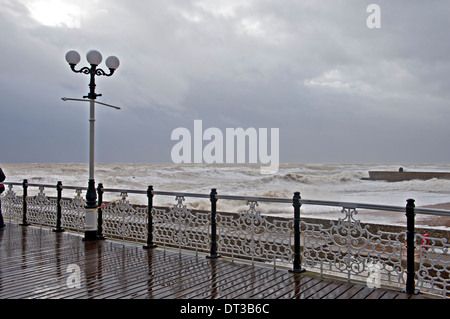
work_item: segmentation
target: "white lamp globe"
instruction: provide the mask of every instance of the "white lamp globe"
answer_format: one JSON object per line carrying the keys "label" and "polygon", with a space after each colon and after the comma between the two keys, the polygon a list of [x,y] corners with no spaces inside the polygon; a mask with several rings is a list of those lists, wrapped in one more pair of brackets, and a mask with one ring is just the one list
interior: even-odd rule
{"label": "white lamp globe", "polygon": [[73,50],[71,50],[66,53],[65,58],[68,63],[72,65],[72,64],[75,65],[79,63],[81,59],[80,55],[77,51]]}
{"label": "white lamp globe", "polygon": [[91,50],[87,52],[86,57],[88,62],[93,65],[99,65],[102,61],[102,56],[100,52],[96,50]]}
{"label": "white lamp globe", "polygon": [[115,56],[109,56],[106,60],[106,65],[109,69],[113,69],[114,70],[118,68],[120,64],[120,63],[119,59]]}

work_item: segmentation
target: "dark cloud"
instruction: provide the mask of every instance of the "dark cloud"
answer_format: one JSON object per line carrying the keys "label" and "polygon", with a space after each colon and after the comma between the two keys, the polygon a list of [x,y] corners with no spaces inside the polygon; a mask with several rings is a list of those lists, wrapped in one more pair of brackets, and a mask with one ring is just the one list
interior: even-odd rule
{"label": "dark cloud", "polygon": [[[448,79],[450,68],[448,36],[450,1],[317,1],[255,1],[174,1],[58,1],[53,17],[66,17],[62,21],[44,22],[36,16],[39,0],[0,0],[0,50],[3,61],[0,65],[0,124],[2,128],[0,162],[87,162],[88,102],[61,102],[61,97],[81,97],[88,94],[88,77],[71,71],[63,57],[68,50],[77,49],[83,57],[79,67],[86,65],[85,54],[89,49],[98,49],[104,56],[117,55],[122,63],[114,76],[97,78],[97,92],[102,94],[101,101],[123,107],[119,112],[99,105],[96,116],[96,159],[101,162],[170,162],[170,151],[175,142],[170,139],[171,131],[178,127],[192,128],[194,119],[202,119],[205,127],[276,127],[280,129],[280,162],[448,162],[450,151],[447,142],[450,130],[446,120],[450,117]],[[381,29],[368,29],[366,6],[374,2],[381,6]]]}

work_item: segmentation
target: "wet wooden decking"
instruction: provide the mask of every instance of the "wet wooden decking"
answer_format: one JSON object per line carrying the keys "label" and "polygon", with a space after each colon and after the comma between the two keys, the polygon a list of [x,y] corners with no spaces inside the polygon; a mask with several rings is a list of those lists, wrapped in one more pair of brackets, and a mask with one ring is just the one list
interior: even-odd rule
{"label": "wet wooden decking", "polygon": [[57,298],[84,299],[104,298],[194,299],[233,299],[292,298],[303,299],[312,298],[341,299],[371,299],[424,298],[424,295],[410,295],[393,290],[379,289],[371,289],[364,285],[322,278],[310,273],[293,274],[284,269],[279,269],[231,261],[223,258],[212,260],[204,256],[158,248],[154,249],[143,249],[141,244],[131,244],[108,240],[93,242],[84,242],[81,236],[68,232],[56,233],[47,228],[7,224],[6,228],[0,230],[0,299]]}

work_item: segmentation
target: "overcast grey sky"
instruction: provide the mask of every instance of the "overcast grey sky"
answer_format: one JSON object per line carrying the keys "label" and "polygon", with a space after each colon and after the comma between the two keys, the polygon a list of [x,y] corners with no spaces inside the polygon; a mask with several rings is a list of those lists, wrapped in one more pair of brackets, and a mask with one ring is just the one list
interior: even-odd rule
{"label": "overcast grey sky", "polygon": [[[89,103],[63,102],[62,97],[80,98],[88,93],[89,76],[72,72],[65,60],[65,52],[74,49],[81,54],[82,59],[78,67],[87,66],[85,55],[90,48],[100,50],[104,59],[115,54],[122,64],[112,77],[97,77],[97,92],[102,94],[98,101],[123,107],[118,111],[102,106],[96,106],[96,162],[171,162],[171,149],[177,142],[171,140],[171,132],[180,126],[193,130],[194,119],[203,120],[203,128],[216,127],[225,132],[225,128],[280,128],[280,162],[315,163],[450,163],[450,82],[450,0],[413,1],[349,0],[240,0],[151,0],[72,0],[68,1],[20,0],[0,0],[0,163],[29,162],[88,162]],[[365,10],[373,2],[381,8],[381,28],[368,28],[366,21],[370,14]]]}

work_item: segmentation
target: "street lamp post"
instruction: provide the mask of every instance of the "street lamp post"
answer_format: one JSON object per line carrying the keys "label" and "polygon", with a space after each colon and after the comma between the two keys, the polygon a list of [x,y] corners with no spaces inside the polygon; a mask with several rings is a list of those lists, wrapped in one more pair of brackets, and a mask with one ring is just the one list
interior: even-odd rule
{"label": "street lamp post", "polygon": [[[94,171],[94,150],[95,128],[95,108],[96,98],[102,94],[95,94],[95,76],[111,76],[119,66],[120,63],[118,58],[114,56],[108,57],[105,62],[110,72],[108,73],[96,67],[102,62],[102,55],[97,50],[91,50],[87,52],[86,57],[90,67],[84,67],[78,70],[74,69],[81,59],[79,53],[76,51],[72,50],[67,52],[65,57],[71,68],[76,73],[81,73],[90,75],[89,91],[88,95],[82,98],[88,98],[90,103],[90,116],[89,120],[90,124],[89,133],[89,174],[88,189],[86,195],[86,207],[85,234],[84,241],[90,241],[97,240],[96,217],[97,198],[95,186]],[[69,99],[63,98],[64,101]],[[117,106],[113,108],[119,109]]]}

